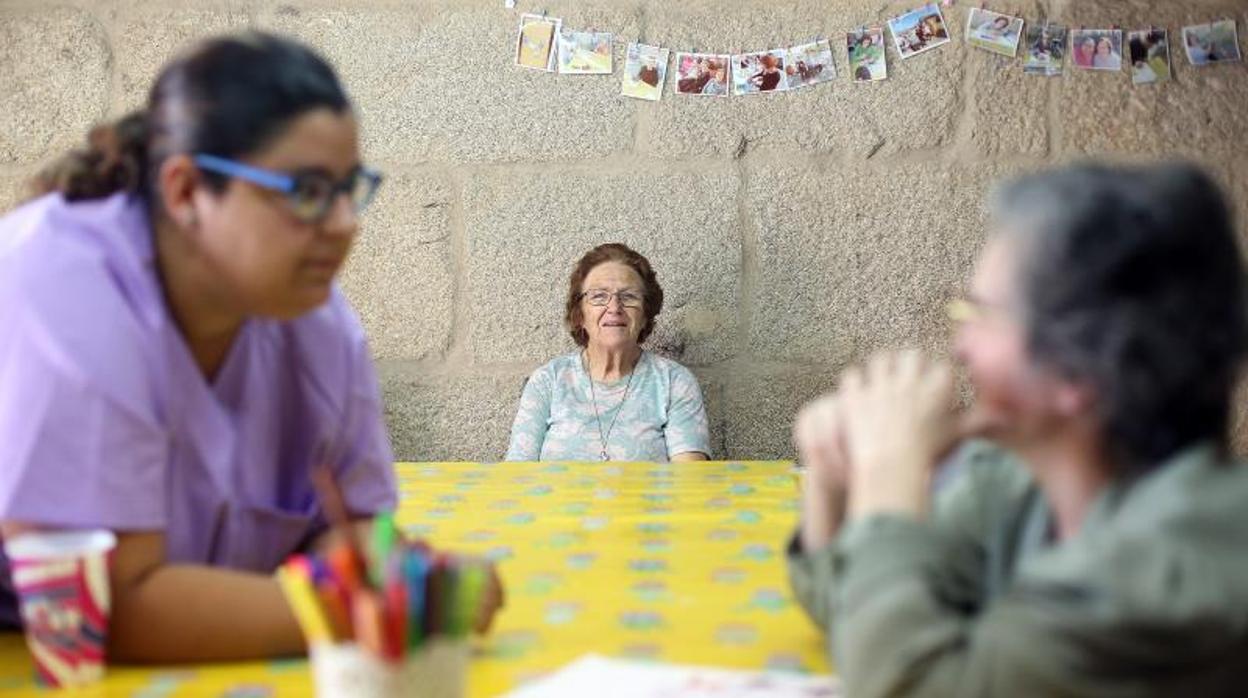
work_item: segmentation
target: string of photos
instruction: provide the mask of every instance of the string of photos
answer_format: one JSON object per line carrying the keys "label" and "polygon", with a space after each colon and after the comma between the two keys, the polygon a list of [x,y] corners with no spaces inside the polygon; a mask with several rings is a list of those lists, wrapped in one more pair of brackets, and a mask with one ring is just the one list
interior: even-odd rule
{"label": "string of photos", "polygon": [[[1023,18],[994,12],[983,6],[970,9],[964,35],[968,45],[1016,60],[1021,46],[1025,74],[1053,77],[1062,76],[1069,52],[1071,65],[1078,70],[1121,72],[1128,65],[1133,84],[1163,83],[1172,77],[1169,34],[1165,28],[1149,27],[1124,32],[1118,26],[1103,29],[1071,28],[1047,21],[1026,23]],[[706,53],[695,49],[675,52],[672,91],[678,95],[727,97],[798,90],[838,78],[830,39],[817,37],[796,46],[746,53]],[[561,20],[542,14],[521,14],[513,61],[519,67],[560,74],[613,74],[613,33],[565,28]],[[885,22],[898,56],[905,60],[951,43],[951,34],[941,7],[952,3],[946,0],[939,5],[933,2],[891,18]],[[633,41],[627,47],[621,93],[627,97],[655,101],[662,98],[669,68],[669,48]],[[1182,43],[1188,61],[1195,67],[1242,60],[1234,18],[1181,27]],[[845,42],[851,81],[858,83],[882,82],[888,75],[884,26],[862,26],[846,33]],[[514,0],[506,0],[507,7],[514,7]]]}

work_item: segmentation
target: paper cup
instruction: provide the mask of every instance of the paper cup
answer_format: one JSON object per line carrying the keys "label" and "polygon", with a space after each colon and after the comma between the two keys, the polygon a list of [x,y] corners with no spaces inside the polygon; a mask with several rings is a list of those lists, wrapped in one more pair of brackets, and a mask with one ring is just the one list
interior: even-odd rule
{"label": "paper cup", "polygon": [[77,686],[97,681],[103,676],[109,612],[108,564],[117,539],[109,530],[36,532],[21,534],[3,542],[14,585],[18,594],[26,640],[41,680],[52,686]]}
{"label": "paper cup", "polygon": [[462,698],[465,694],[469,645],[468,641],[438,638],[407,654],[400,662],[387,661],[353,643],[317,644],[310,649],[310,659],[317,698],[395,698],[420,695],[424,698]]}

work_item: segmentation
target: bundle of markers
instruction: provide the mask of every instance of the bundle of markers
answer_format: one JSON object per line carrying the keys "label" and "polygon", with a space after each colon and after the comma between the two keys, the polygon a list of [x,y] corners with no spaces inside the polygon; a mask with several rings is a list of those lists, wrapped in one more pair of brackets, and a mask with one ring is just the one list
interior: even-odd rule
{"label": "bundle of markers", "polygon": [[395,527],[392,513],[382,513],[375,518],[367,552],[355,537],[331,478],[321,474],[318,484],[325,507],[339,531],[338,539],[323,556],[294,555],[277,571],[278,580],[310,646],[351,643],[380,658],[396,663],[436,638],[461,639],[471,632],[488,592],[489,572],[482,561],[433,552],[425,543],[404,541]]}

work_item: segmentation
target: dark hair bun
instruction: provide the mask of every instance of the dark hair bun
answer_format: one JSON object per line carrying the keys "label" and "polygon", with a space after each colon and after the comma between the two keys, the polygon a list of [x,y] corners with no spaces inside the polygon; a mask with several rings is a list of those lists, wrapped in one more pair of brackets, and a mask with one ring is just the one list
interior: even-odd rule
{"label": "dark hair bun", "polygon": [[141,187],[146,159],[147,125],[145,112],[134,112],[113,123],[97,126],[90,131],[86,148],[72,151],[56,161],[36,176],[34,183],[36,193],[41,194],[58,191],[69,201],[102,197],[117,191],[135,192]]}

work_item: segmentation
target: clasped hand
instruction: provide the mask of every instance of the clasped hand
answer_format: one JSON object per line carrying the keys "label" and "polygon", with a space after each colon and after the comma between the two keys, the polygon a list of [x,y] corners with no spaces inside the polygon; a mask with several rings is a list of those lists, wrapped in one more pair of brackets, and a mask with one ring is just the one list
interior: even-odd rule
{"label": "clasped hand", "polygon": [[800,457],[806,468],[807,502],[812,495],[832,502],[837,515],[856,519],[876,513],[894,513],[919,517],[925,516],[929,499],[929,481],[934,466],[959,440],[958,416],[954,406],[953,371],[947,362],[927,360],[915,350],[875,355],[866,365],[846,371],[837,390],[808,404],[799,414],[793,434]]}

